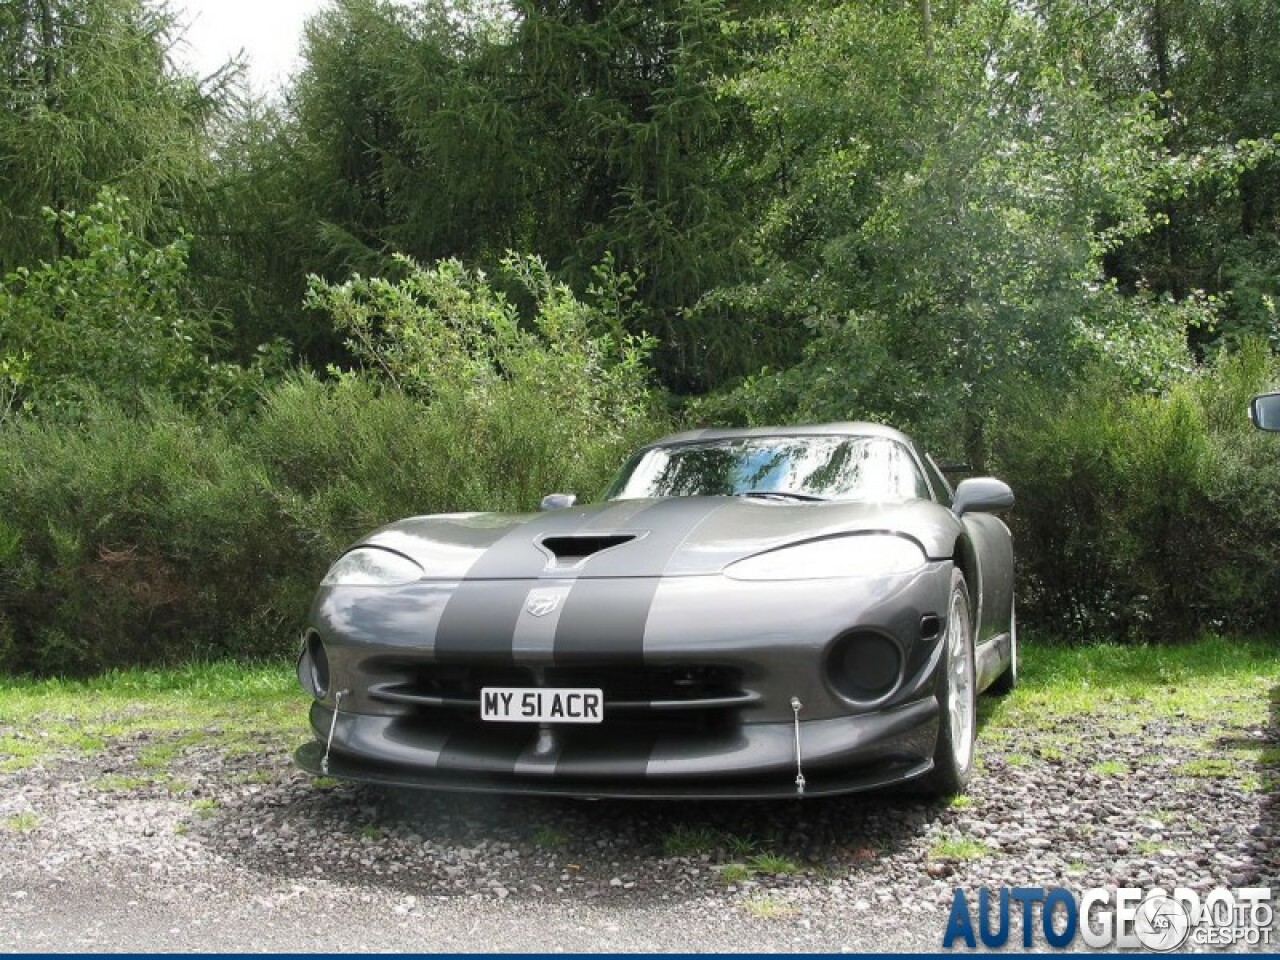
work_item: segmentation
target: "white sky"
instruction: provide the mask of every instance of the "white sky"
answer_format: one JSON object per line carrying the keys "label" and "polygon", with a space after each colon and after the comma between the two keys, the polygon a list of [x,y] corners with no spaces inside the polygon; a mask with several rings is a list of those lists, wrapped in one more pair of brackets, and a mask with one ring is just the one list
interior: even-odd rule
{"label": "white sky", "polygon": [[173,52],[181,64],[205,77],[243,49],[246,57],[249,77],[254,90],[263,93],[275,92],[297,67],[303,25],[307,17],[323,8],[326,0],[171,0],[171,8],[186,27],[184,39]]}

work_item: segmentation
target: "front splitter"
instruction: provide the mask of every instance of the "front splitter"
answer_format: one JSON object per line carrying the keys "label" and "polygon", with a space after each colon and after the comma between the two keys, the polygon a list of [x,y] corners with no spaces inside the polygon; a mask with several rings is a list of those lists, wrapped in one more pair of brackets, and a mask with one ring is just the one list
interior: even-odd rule
{"label": "front splitter", "polygon": [[384,786],[444,791],[609,799],[774,799],[834,796],[888,787],[913,780],[932,770],[932,760],[881,763],[870,769],[808,774],[803,795],[792,780],[783,778],[745,781],[715,780],[604,782],[556,777],[550,780],[528,779],[509,774],[488,776],[437,770],[421,770],[370,763],[337,754],[330,755],[327,768],[322,765],[325,745],[314,741],[302,745],[293,756],[298,766],[311,774]]}

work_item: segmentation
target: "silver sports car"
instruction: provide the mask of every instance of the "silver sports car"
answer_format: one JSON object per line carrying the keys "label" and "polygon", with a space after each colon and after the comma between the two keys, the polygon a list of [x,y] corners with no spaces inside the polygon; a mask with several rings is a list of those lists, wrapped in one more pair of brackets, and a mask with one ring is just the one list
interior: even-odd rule
{"label": "silver sports car", "polygon": [[362,781],[433,788],[588,796],[757,797],[837,794],[911,780],[939,794],[962,790],[973,764],[977,693],[1013,687],[1017,665],[1011,536],[995,512],[1013,506],[1012,491],[995,478],[967,479],[953,490],[933,461],[896,430],[860,422],[795,427],[700,430],[670,436],[636,452],[600,503],[578,507],[569,495],[550,495],[538,514],[469,513],[414,517],[384,527],[351,547],[328,570],[314,603],[298,663],[315,737],[295,754],[306,771]]}

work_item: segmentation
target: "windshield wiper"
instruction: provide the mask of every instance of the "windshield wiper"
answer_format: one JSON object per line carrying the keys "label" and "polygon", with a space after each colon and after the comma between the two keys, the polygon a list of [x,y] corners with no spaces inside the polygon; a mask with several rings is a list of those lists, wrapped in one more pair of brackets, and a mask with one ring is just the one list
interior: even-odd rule
{"label": "windshield wiper", "polygon": [[748,490],[738,492],[732,495],[743,497],[773,498],[788,499],[807,502],[821,502],[828,499],[822,496],[791,491],[771,490]]}

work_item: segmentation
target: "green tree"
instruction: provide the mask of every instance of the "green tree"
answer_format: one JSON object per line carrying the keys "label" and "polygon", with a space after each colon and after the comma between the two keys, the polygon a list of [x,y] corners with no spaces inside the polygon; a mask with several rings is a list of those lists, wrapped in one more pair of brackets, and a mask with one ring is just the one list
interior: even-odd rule
{"label": "green tree", "polygon": [[776,38],[769,55],[731,82],[731,90],[749,104],[756,124],[757,147],[744,153],[761,200],[755,234],[762,281],[715,295],[747,311],[766,311],[810,346],[804,364],[788,373],[753,381],[744,402],[759,415],[878,416],[963,441],[964,452],[978,464],[985,458],[987,420],[1011,395],[1035,385],[1067,385],[1071,372],[1098,355],[1122,358],[1131,377],[1153,386],[1187,360],[1179,342],[1186,324],[1203,310],[1122,299],[1103,271],[1103,259],[1120,241],[1151,229],[1150,201],[1166,173],[1160,152],[1162,123],[1143,97],[1112,104],[1097,94],[1086,73],[1067,59],[1053,60],[1043,20],[1002,0],[975,0],[954,6],[931,26],[932,55],[926,55],[917,7],[834,3],[795,19],[778,17],[760,24]]}
{"label": "green tree", "polygon": [[309,23],[305,64],[290,107],[296,124],[297,208],[310,269],[338,280],[348,271],[383,272],[387,254],[400,251],[425,262],[450,257],[493,267],[508,249],[537,252],[580,293],[592,282],[592,267],[608,253],[636,278],[643,311],[635,323],[662,336],[668,379],[686,386],[703,383],[697,333],[682,312],[747,263],[741,238],[746,219],[726,161],[741,111],[714,89],[713,78],[733,69],[733,35],[722,27],[734,14],[723,0],[669,0],[649,4],[549,3],[519,2],[497,11],[490,5],[435,2],[406,7],[377,0],[342,0]]}
{"label": "green tree", "polygon": [[210,360],[215,341],[210,324],[190,306],[187,296],[186,238],[156,245],[140,236],[130,219],[128,201],[108,190],[84,212],[45,210],[46,218],[55,222],[67,253],[36,268],[18,267],[0,280],[0,404],[0,416],[17,401],[29,412],[78,418],[91,395],[104,398],[130,412],[139,411],[153,392],[185,403],[222,405],[250,400],[270,369],[280,365],[279,347],[263,348],[253,369]]}
{"label": "green tree", "polygon": [[1162,221],[1152,233],[1127,244],[1108,259],[1108,268],[1127,290],[1154,290],[1182,298],[1201,291],[1221,298],[1221,323],[1196,335],[1197,342],[1235,344],[1250,335],[1264,335],[1280,346],[1275,300],[1280,294],[1280,161],[1273,146],[1280,131],[1280,7],[1269,0],[1125,0],[1106,4],[1076,0],[1042,5],[1055,35],[1072,37],[1073,55],[1111,102],[1145,91],[1155,96],[1166,125],[1163,145],[1190,175],[1176,179],[1158,207]]}
{"label": "green tree", "polygon": [[205,125],[219,105],[219,77],[202,87],[192,78],[176,75],[166,60],[175,37],[174,18],[165,8],[138,0],[9,0],[0,7],[0,272],[65,254],[65,238],[57,218],[50,222],[40,211],[82,209],[94,200],[101,186],[109,185],[130,199],[131,213],[143,229],[160,223],[172,230],[175,212],[192,193],[198,192],[209,171]]}

